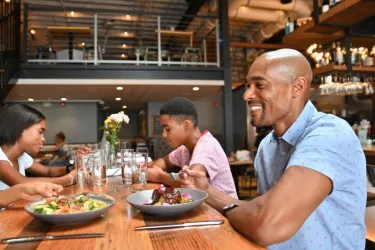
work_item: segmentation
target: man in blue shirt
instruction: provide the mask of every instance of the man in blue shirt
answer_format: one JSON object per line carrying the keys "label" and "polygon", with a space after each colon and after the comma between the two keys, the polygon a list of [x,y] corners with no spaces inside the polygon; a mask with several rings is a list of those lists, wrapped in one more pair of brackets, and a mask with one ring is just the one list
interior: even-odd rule
{"label": "man in blue shirt", "polygon": [[186,186],[204,190],[209,194],[207,203],[223,213],[237,230],[253,241],[272,249],[365,249],[365,228],[364,219],[366,203],[366,165],[364,153],[356,135],[345,121],[335,116],[318,112],[309,99],[312,71],[306,58],[296,50],[284,49],[263,54],[255,61],[249,70],[247,77],[247,88],[243,99],[248,103],[253,127],[272,125],[273,130],[261,143],[254,163],[258,174],[258,192],[262,195],[250,201],[239,201],[229,197],[210,186],[204,174],[198,171],[191,170],[185,165],[180,181]]}

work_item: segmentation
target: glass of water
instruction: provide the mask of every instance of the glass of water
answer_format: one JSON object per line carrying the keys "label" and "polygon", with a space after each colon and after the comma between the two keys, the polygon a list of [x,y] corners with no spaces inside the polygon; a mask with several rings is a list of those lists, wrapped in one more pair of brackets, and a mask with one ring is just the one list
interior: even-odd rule
{"label": "glass of water", "polygon": [[105,150],[101,149],[96,152],[94,156],[95,160],[93,168],[94,178],[94,184],[97,186],[103,186],[107,184],[107,177],[106,173],[108,164],[110,163],[110,155],[109,155],[107,150]]}
{"label": "glass of water", "polygon": [[132,170],[135,165],[134,152],[134,150],[132,149],[122,149],[121,152],[121,167],[122,183],[126,185],[131,185],[132,183]]}
{"label": "glass of water", "polygon": [[147,184],[147,180],[148,160],[148,153],[138,153],[136,154],[135,155],[135,162],[132,173],[132,179],[131,190],[134,192],[142,191],[146,189]]}
{"label": "glass of water", "polygon": [[84,186],[85,182],[86,182],[85,177],[86,167],[84,163],[85,158],[84,155],[80,155],[78,153],[75,157],[75,163],[77,170],[77,185],[80,186]]}

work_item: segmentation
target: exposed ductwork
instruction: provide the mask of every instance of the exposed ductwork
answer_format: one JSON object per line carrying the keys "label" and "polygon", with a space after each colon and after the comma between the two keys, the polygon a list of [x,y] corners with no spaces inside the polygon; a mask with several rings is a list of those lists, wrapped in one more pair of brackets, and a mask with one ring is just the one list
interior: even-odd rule
{"label": "exposed ductwork", "polygon": [[[311,17],[311,9],[305,0],[293,0],[289,3],[285,4],[281,3],[280,0],[229,0],[228,7],[228,14],[229,18],[233,18],[252,21],[263,22],[265,23],[258,31],[253,34],[249,35],[248,40],[253,43],[260,43],[264,40],[271,37],[274,34],[284,28],[287,21],[287,16],[293,13],[297,18],[302,17]],[[210,0],[210,12],[217,12],[217,4],[215,0]],[[216,26],[214,23],[208,21],[206,24],[207,28],[211,29]]]}
{"label": "exposed ductwork", "polygon": [[[262,5],[264,9],[265,8],[275,8],[289,13],[294,12],[297,18],[303,17],[307,17],[311,16],[311,10],[306,1],[302,0],[294,0],[288,4],[283,4],[278,1],[280,0],[250,0],[250,6],[258,6]],[[287,21],[286,14],[284,20],[280,20],[276,22],[270,22],[264,25],[256,32],[248,37],[248,41],[255,43],[260,43],[266,39],[270,38],[270,37],[284,28]]]}
{"label": "exposed ductwork", "polygon": [[271,37],[276,33],[283,29],[285,26],[287,20],[286,16],[285,19],[281,21],[277,22],[270,22],[263,25],[259,30],[252,34],[248,37],[248,41],[252,43],[260,43],[265,40]]}
{"label": "exposed ductwork", "polygon": [[294,12],[297,16],[298,17],[307,17],[311,16],[311,10],[307,3],[306,4],[306,0],[294,0],[287,4],[283,4],[278,0],[248,0],[248,4],[245,6],[258,8],[271,9],[282,10],[288,12]]}
{"label": "exposed ductwork", "polygon": [[286,15],[284,11],[280,10],[269,10],[265,9],[248,7],[244,6],[240,6],[230,13],[229,18],[235,18],[245,20],[247,20],[265,22],[278,22],[286,20]]}
{"label": "exposed ductwork", "polygon": [[[247,7],[252,8],[264,9],[277,10],[281,10],[287,12],[295,12],[297,17],[307,17],[311,16],[311,10],[305,0],[294,0],[287,4],[283,4],[278,0],[230,0],[228,4],[228,17],[236,17],[236,13],[239,8]],[[212,4],[211,11],[216,11],[217,4]]]}

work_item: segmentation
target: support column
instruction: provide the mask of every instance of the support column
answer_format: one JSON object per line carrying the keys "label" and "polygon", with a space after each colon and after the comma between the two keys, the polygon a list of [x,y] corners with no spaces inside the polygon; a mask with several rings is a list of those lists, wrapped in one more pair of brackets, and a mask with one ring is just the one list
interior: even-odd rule
{"label": "support column", "polygon": [[230,50],[229,45],[230,41],[229,34],[228,4],[228,0],[222,0],[218,1],[219,5],[218,11],[219,19],[219,27],[217,27],[217,32],[219,32],[220,60],[220,65],[223,69],[224,82],[223,93],[224,117],[224,128],[225,150],[227,155],[233,152],[233,109],[232,94],[230,64]]}

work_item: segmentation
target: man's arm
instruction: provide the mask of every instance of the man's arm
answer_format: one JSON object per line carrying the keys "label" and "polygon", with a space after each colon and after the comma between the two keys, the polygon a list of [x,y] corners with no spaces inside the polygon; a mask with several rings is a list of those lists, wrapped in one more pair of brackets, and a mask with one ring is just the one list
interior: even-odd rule
{"label": "man's arm", "polygon": [[[240,201],[232,198],[210,186],[206,189],[208,196],[207,203],[219,211],[225,206],[232,203],[240,205],[226,214],[229,221],[237,230],[248,238],[259,244],[266,246],[282,242],[292,237],[298,230],[311,213],[321,204],[331,191],[333,186],[331,180],[324,175],[318,172],[304,167],[296,166],[291,166],[285,172],[275,186],[270,191],[251,201]],[[196,179],[187,169],[187,175]],[[199,178],[204,177],[203,172]],[[196,175],[196,172],[192,174]]]}

